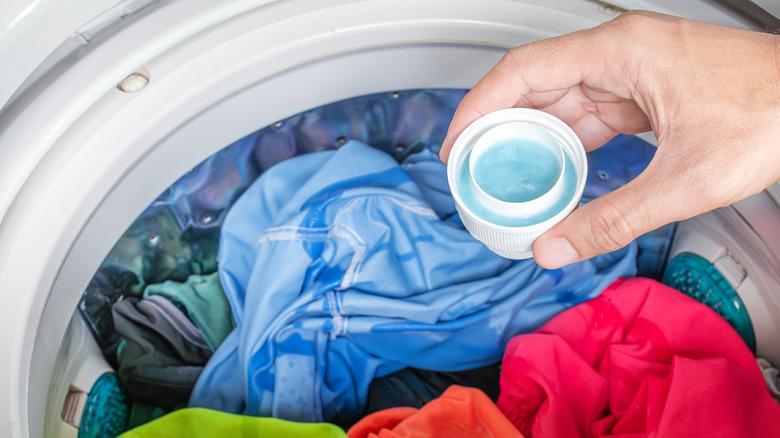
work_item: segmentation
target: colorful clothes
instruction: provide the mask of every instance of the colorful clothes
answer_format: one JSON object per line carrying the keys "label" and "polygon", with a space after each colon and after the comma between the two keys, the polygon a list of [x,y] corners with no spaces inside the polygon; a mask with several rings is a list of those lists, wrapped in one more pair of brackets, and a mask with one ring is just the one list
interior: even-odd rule
{"label": "colorful clothes", "polygon": [[[445,167],[431,151],[422,151],[400,166],[391,156],[358,142],[349,142],[337,151],[311,154],[284,161],[263,174],[233,206],[223,224],[219,258],[220,277],[237,325],[203,371],[189,404],[231,412],[301,421],[339,421],[359,415],[365,405],[370,381],[408,366],[437,371],[463,371],[497,362],[511,336],[533,330],[560,311],[595,296],[617,277],[635,274],[636,245],[558,270],[543,270],[533,260],[511,261],[493,254],[452,219],[452,197],[430,204],[428,190],[446,182]],[[420,165],[429,180],[440,179],[440,184],[417,184]]]}
{"label": "colorful clothes", "polygon": [[617,281],[598,297],[559,314],[534,333],[517,336],[509,343],[502,363],[501,390],[498,406],[524,435],[536,437],[602,437],[611,436],[706,437],[779,436],[780,408],[768,392],[762,374],[751,352],[733,328],[708,307],[656,281],[638,278]]}
{"label": "colorful clothes", "polygon": [[[235,142],[209,157],[170,186],[138,217],[110,252],[89,284],[79,305],[79,310],[91,328],[107,359],[115,365],[115,350],[119,340],[111,320],[111,305],[125,296],[139,296],[148,285],[169,281],[186,282],[189,276],[210,274],[216,271],[216,257],[220,229],[227,211],[250,184],[265,170],[286,159],[306,153],[336,149],[350,140],[362,141],[390,154],[399,162],[426,147],[434,148],[442,142],[455,109],[466,90],[412,90],[400,92],[371,94],[333,103],[304,112],[261,129]],[[588,154],[588,178],[583,200],[591,199],[622,186],[641,172],[653,157],[656,148],[634,136],[618,136],[603,147]],[[661,275],[675,226],[668,226],[638,238],[638,275],[656,277]],[[430,182],[443,185],[424,192],[428,204],[447,203],[450,193],[445,179],[433,178]],[[420,180],[410,172],[418,185],[426,185],[427,171],[422,171]],[[215,339],[204,333],[211,344]]]}
{"label": "colorful clothes", "polygon": [[187,316],[197,327],[211,349],[215,351],[234,327],[230,307],[220,283],[217,272],[206,276],[198,275],[190,276],[185,283],[170,281],[147,286],[144,292],[144,297],[151,298],[158,296],[163,297],[173,302],[186,311]]}

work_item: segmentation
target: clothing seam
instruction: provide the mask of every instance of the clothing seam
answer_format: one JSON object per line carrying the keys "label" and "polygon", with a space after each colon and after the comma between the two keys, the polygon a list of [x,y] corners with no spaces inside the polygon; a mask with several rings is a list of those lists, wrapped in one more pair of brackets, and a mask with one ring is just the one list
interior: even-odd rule
{"label": "clothing seam", "polygon": [[[361,267],[367,253],[365,243],[355,231],[343,224],[338,224],[325,227],[307,227],[283,226],[267,229],[258,239],[258,244],[275,241],[325,241],[331,236],[344,240],[352,248],[353,254],[338,289],[326,292],[326,299],[330,315],[333,321],[334,327],[330,334],[330,338],[334,339],[340,335],[347,336],[348,320],[343,307],[343,292],[354,285],[357,281]],[[352,200],[335,216],[334,221],[338,222],[341,217],[357,207],[357,200]]]}
{"label": "clothing seam", "polygon": [[435,211],[429,207],[424,206],[419,204],[413,204],[404,202],[398,199],[393,197],[387,196],[386,199],[390,202],[410,212],[419,216],[435,219],[439,218]]}

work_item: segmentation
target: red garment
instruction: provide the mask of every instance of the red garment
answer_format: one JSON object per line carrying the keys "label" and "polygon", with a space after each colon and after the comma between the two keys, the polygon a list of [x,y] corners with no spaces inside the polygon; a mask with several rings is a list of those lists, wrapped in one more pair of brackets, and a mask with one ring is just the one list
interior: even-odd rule
{"label": "red garment", "polygon": [[440,397],[428,403],[420,409],[406,407],[386,409],[369,415],[350,428],[347,434],[348,438],[470,438],[474,437],[515,438],[523,437],[498,409],[491,399],[478,389],[452,385]]}
{"label": "red garment", "polygon": [[658,282],[638,278],[616,281],[597,298],[578,305],[556,316],[534,333],[515,337],[510,342],[503,359],[499,407],[521,432],[530,437],[648,436],[667,437],[753,437],[780,436],[780,408],[770,395],[753,355],[730,325],[708,307]]}

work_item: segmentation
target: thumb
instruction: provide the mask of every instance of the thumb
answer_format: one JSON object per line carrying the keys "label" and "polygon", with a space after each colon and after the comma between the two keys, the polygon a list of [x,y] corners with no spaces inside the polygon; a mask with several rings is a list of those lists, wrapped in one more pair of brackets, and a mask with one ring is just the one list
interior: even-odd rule
{"label": "thumb", "polygon": [[669,204],[672,193],[663,193],[662,184],[656,184],[655,178],[643,173],[627,185],[597,199],[574,211],[561,222],[537,239],[533,246],[534,257],[539,265],[549,270],[622,248],[639,236],[675,220],[671,212],[680,211]]}

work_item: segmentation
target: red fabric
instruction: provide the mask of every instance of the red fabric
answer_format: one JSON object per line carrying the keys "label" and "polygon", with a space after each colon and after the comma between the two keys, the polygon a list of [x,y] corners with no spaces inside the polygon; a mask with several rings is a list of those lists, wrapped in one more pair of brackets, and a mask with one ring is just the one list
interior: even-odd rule
{"label": "red fabric", "polygon": [[404,407],[387,409],[369,415],[350,428],[347,434],[348,438],[462,438],[483,437],[506,438],[522,438],[522,436],[498,409],[491,399],[478,389],[452,385],[440,397],[428,403],[420,409]]}
{"label": "red fabric", "polygon": [[780,407],[770,395],[753,355],[730,325],[710,309],[677,291],[652,280],[636,278],[616,281],[597,298],[559,314],[534,333],[515,337],[510,341],[503,360],[499,407],[521,432],[528,437],[610,437],[753,437],[780,436]]}

